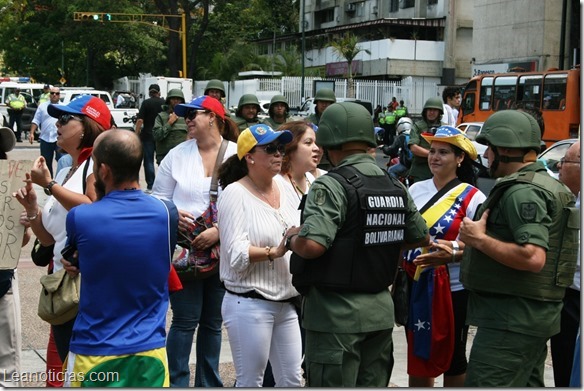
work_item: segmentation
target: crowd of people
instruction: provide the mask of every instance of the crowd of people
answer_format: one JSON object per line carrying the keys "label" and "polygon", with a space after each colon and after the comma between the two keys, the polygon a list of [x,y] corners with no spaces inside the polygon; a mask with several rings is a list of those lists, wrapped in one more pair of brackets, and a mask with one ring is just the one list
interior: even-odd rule
{"label": "crowd of people", "polygon": [[[47,370],[62,367],[65,386],[189,387],[191,375],[189,358],[196,332],[195,387],[226,387],[219,373],[222,326],[227,330],[238,387],[367,387],[387,387],[394,367],[394,304],[390,290],[399,264],[406,270],[409,290],[408,321],[405,325],[409,387],[432,387],[443,374],[444,386],[495,387],[542,386],[547,344],[551,337],[556,386],[569,386],[574,357],[579,357],[579,243],[580,145],[574,143],[560,163],[560,181],[551,178],[537,158],[543,129],[530,114],[517,110],[497,112],[486,121],[477,142],[485,144],[490,176],[500,179],[487,196],[477,188],[476,149],[464,133],[454,127],[461,92],[453,88],[427,100],[420,121],[409,120],[405,106],[394,97],[383,117],[396,154],[411,150],[408,187],[377,165],[373,152],[377,146],[372,115],[363,106],[350,102],[337,103],[332,90],[317,91],[315,116],[292,121],[285,96],[273,96],[265,121],[257,118],[261,108],[255,94],[242,95],[235,117],[225,109],[223,83],[212,79],[202,95],[186,103],[181,90],[171,90],[163,101],[157,84],[149,86],[149,98],[141,105],[136,133],[114,129],[108,107],[100,99],[85,95],[59,106],[51,94],[37,125],[56,134],[56,146],[71,156],[71,166],[53,174],[48,154],[36,159],[22,186],[13,195],[24,209],[20,223],[46,247],[53,246],[52,273],[62,270],[82,280],[77,316],[50,329],[57,355],[47,362]],[[15,273],[0,278],[13,283],[0,300],[0,306],[14,306]],[[469,324],[478,327],[469,358],[466,353]],[[16,141],[0,132],[0,152],[12,149]],[[0,349],[0,367],[18,371],[7,359]],[[43,189],[49,198],[40,206],[34,184]],[[138,173],[144,165],[147,187],[141,190]],[[60,255],[66,245],[76,250],[73,259]],[[105,372],[120,376],[104,379],[90,375]],[[14,320],[1,329],[11,332],[19,321]],[[171,307],[170,330],[166,333],[166,314]],[[322,158],[331,166],[327,173],[320,164]]]}

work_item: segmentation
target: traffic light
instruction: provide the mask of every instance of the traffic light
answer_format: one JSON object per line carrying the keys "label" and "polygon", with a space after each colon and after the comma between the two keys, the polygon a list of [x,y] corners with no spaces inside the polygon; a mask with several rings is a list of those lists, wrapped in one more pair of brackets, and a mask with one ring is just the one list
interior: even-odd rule
{"label": "traffic light", "polygon": [[94,21],[99,21],[101,19],[101,15],[99,14],[93,14],[92,17]]}
{"label": "traffic light", "polygon": [[111,18],[111,14],[107,13],[105,14],[104,15],[103,20],[105,21],[109,21],[107,22],[111,21],[112,17]]}

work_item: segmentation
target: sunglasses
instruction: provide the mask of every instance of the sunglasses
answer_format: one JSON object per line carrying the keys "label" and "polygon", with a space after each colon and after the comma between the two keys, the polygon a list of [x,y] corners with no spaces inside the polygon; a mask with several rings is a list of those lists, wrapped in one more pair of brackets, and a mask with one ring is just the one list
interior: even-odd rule
{"label": "sunglasses", "polygon": [[50,92],[50,95],[60,95],[60,92]]}
{"label": "sunglasses", "polygon": [[269,155],[273,155],[277,152],[281,154],[281,155],[285,155],[285,145],[283,144],[269,144],[264,147],[259,149],[263,149],[265,153]]}
{"label": "sunglasses", "polygon": [[580,164],[580,162],[578,161],[570,160],[566,160],[566,158],[564,157],[562,157],[559,162],[560,165],[571,163],[572,164]]}
{"label": "sunglasses", "polygon": [[198,114],[201,113],[209,113],[208,111],[204,110],[194,109],[190,109],[192,110],[187,111],[185,115],[185,120],[191,120],[195,119]]}
{"label": "sunglasses", "polygon": [[84,120],[80,117],[74,115],[68,114],[63,114],[65,115],[61,115],[58,120],[58,123],[62,126],[66,125],[70,120],[75,120],[81,122]]}

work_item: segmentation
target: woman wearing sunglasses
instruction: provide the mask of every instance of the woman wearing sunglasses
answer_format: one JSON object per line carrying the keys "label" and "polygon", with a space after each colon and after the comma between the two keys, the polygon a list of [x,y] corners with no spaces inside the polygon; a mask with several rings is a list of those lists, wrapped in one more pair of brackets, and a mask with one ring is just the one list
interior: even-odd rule
{"label": "woman wearing sunglasses", "polygon": [[[102,132],[111,128],[111,113],[103,100],[89,95],[82,95],[65,105],[50,104],[47,109],[50,116],[57,118],[57,145],[71,155],[74,163],[69,169],[64,169],[52,178],[44,157],[41,156],[35,160],[31,172],[26,174],[26,185],[15,193],[15,197],[24,207],[33,232],[43,246],[54,245],[53,258],[53,272],[63,269],[61,252],[67,241],[65,224],[68,211],[77,205],[91,203],[100,197],[96,192],[91,155],[94,141]],[[74,319],[63,324],[51,326],[59,356],[63,362],[68,353]],[[37,196],[33,184],[40,186],[48,196],[43,208],[37,203]]]}
{"label": "woman wearing sunglasses", "polygon": [[301,340],[297,314],[293,303],[298,293],[292,285],[284,234],[289,227],[299,224],[297,210],[299,198],[288,196],[282,181],[273,179],[281,170],[285,145],[293,139],[292,134],[288,130],[276,132],[265,124],[252,125],[240,134],[237,144],[237,155],[229,158],[220,168],[219,179],[225,191],[219,196],[218,211],[218,221],[221,238],[220,276],[226,289],[222,307],[222,314],[229,338],[236,374],[237,387],[261,387],[266,365],[270,360],[276,387],[301,387]]}
{"label": "woman wearing sunglasses", "polygon": [[[224,107],[217,99],[207,96],[199,96],[189,103],[176,105],[174,114],[186,121],[187,127],[188,139],[170,150],[159,166],[153,187],[154,196],[172,201],[179,211],[179,230],[186,234],[193,232],[194,222],[209,208],[211,179],[221,144],[224,138],[237,133],[237,126],[230,119],[226,118]],[[171,387],[188,387],[190,378],[189,358],[195,331],[198,326],[196,349],[195,387],[223,387],[219,372],[219,362],[221,343],[221,305],[225,291],[220,282],[218,273],[203,279],[188,279],[179,272],[183,288],[169,297],[173,314],[171,326],[167,338],[167,350]],[[197,251],[204,251],[215,245],[219,240],[219,233],[217,227],[212,227],[199,234],[192,242],[191,248]],[[237,145],[229,140],[223,158],[236,154]]]}

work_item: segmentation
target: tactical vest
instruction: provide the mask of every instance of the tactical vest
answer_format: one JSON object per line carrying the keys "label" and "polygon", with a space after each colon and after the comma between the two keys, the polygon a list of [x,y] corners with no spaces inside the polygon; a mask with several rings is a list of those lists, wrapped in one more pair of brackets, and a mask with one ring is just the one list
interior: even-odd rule
{"label": "tactical vest", "polygon": [[387,113],[386,111],[379,113],[378,120],[379,124],[383,125],[384,123],[385,125],[385,118]]}
{"label": "tactical vest", "polygon": [[[345,166],[326,173],[343,185],[348,201],[346,220],[338,232],[330,248],[320,258],[305,260],[293,252],[290,263],[293,284],[300,293],[306,294],[311,286],[333,291],[377,293],[386,289],[392,284],[396,271],[401,245],[404,241],[407,205],[406,191],[397,181],[387,175],[379,176],[366,176],[351,166]],[[304,210],[301,221],[304,222]]]}
{"label": "tactical vest", "polygon": [[[504,192],[514,185],[519,184],[526,184],[535,186],[548,194],[547,207],[552,223],[549,232],[549,248],[547,252],[545,265],[539,273],[518,270],[506,266],[496,261],[474,248],[466,247],[461,265],[461,281],[467,290],[501,294],[523,297],[543,301],[560,301],[564,298],[565,288],[571,285],[576,267],[580,221],[578,209],[574,205],[574,197],[567,187],[548,175],[530,171],[516,173],[502,179],[493,187],[488,198],[476,214],[475,220],[479,220],[485,209],[494,208]],[[489,234],[496,237],[496,233],[488,229]]]}
{"label": "tactical vest", "polygon": [[395,124],[397,119],[395,112],[389,112],[385,117],[385,123],[388,124]]}
{"label": "tactical vest", "polygon": [[407,108],[404,106],[399,106],[395,111],[397,118],[400,118],[406,115],[407,111]]}

